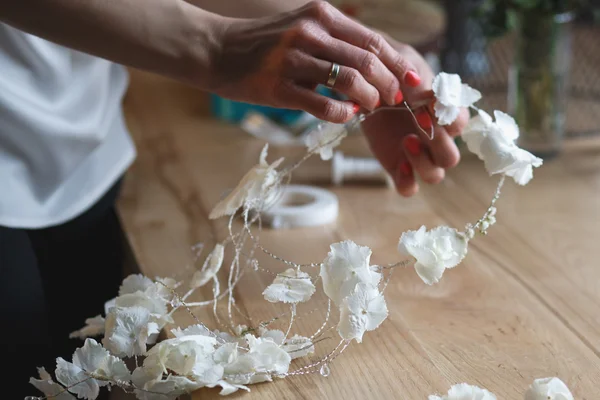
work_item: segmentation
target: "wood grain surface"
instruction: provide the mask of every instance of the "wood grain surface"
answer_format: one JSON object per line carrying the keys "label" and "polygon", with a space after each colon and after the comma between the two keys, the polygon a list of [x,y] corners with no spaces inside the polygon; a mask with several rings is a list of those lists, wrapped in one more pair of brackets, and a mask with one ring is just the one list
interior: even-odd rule
{"label": "wood grain surface", "polygon": [[[378,330],[366,334],[362,344],[354,344],[331,365],[331,375],[326,378],[316,374],[251,386],[252,392],[233,395],[250,399],[426,399],[429,394],[446,392],[451,385],[465,381],[488,389],[504,400],[521,399],[526,388],[537,377],[558,376],[568,384],[577,399],[600,399],[600,223],[600,146],[591,142],[582,148],[567,148],[562,156],[535,171],[535,180],[523,189],[508,181],[499,203],[498,223],[487,236],[472,241],[469,254],[461,266],[447,272],[440,284],[429,287],[420,281],[413,269],[396,270],[385,295],[391,315]],[[246,170],[256,162],[262,144],[237,128],[214,120],[206,115],[206,98],[198,92],[136,71],[125,104],[128,124],[138,147],[138,158],[127,177],[119,209],[127,235],[144,274],[185,278],[193,269],[190,247],[197,242],[211,243],[226,236],[224,221],[209,221],[207,215],[225,190],[234,186]],[[348,239],[373,248],[373,264],[399,261],[396,244],[402,231],[445,223],[458,228],[482,215],[495,187],[496,178],[490,179],[479,161],[466,155],[458,168],[452,169],[442,185],[424,188],[418,196],[405,200],[384,186],[352,185],[332,189],[340,199],[340,215],[336,224],[315,228],[280,231],[263,230],[262,243],[278,254],[298,262],[322,261],[331,242]],[[273,277],[267,273],[248,273],[236,290],[237,323],[254,323],[286,310],[264,301],[260,293]],[[323,322],[324,307],[312,312],[322,295],[301,310],[311,313],[298,321],[299,333],[313,331]],[[347,138],[347,151],[359,155],[369,153],[360,136]],[[302,149],[272,149],[270,160],[282,154],[297,158]],[[203,389],[195,393],[193,399],[218,398],[218,390]],[[316,350],[338,343],[337,333],[332,329]],[[210,310],[194,310],[210,326],[217,326]],[[193,321],[184,311],[176,315],[177,324],[186,325]],[[278,272],[285,267],[265,259],[265,265]],[[194,299],[210,299],[210,287]],[[256,320],[247,322],[241,314],[251,313]],[[292,362],[292,369],[303,364]]]}

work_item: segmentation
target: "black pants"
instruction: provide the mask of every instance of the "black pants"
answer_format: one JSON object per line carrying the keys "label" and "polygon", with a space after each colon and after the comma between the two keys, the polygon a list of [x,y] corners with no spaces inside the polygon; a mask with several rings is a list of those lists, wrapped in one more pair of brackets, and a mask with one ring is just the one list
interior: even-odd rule
{"label": "black pants", "polygon": [[119,285],[123,277],[124,241],[114,205],[120,187],[117,183],[103,198],[84,214],[62,225],[38,230],[12,229],[0,226],[0,347],[6,356],[5,361],[8,373],[3,373],[4,389],[9,388],[10,399],[22,399],[27,395],[41,395],[28,381],[30,376],[37,376],[36,366],[43,366],[54,376],[55,359],[60,356],[70,361],[75,348],[84,344],[78,339],[69,339],[69,333],[82,327],[85,319],[103,313],[104,302],[117,295]]}

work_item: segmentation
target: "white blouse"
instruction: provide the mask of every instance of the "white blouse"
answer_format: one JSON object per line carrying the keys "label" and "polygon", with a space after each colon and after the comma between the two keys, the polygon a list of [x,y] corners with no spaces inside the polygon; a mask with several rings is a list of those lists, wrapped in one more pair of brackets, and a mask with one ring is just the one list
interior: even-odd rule
{"label": "white blouse", "polygon": [[22,228],[42,228],[63,223],[81,214],[93,205],[124,173],[135,157],[135,149],[124,122],[121,104],[127,85],[127,74],[124,68],[107,61],[57,45],[0,23],[0,226]]}

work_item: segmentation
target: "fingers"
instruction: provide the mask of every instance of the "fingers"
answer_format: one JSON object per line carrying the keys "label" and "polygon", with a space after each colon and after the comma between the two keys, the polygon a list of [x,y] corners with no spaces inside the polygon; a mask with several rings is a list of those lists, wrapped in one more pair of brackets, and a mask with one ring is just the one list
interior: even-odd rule
{"label": "fingers", "polygon": [[456,120],[450,125],[446,127],[447,132],[450,136],[455,137],[461,134],[461,133],[466,126],[469,120],[469,110],[463,107],[460,111],[459,115]]}
{"label": "fingers", "polygon": [[394,181],[396,188],[397,192],[401,195],[405,197],[410,197],[414,195],[418,192],[419,188],[414,175],[412,166],[409,161],[403,160],[398,163],[396,170],[394,174]]}
{"label": "fingers", "polygon": [[328,23],[325,27],[333,37],[363,49],[375,55],[402,83],[412,87],[418,86],[421,82],[421,79],[414,64],[402,55],[388,43],[382,35],[371,30],[357,22],[349,18],[339,11],[334,9],[336,11],[331,11]]}
{"label": "fingers", "polygon": [[442,181],[445,175],[444,169],[433,163],[427,149],[416,135],[410,134],[405,137],[402,144],[406,156],[415,171],[421,178],[425,182],[431,184],[436,184]]}
{"label": "fingers", "polygon": [[358,111],[360,107],[356,103],[335,100],[321,95],[305,87],[299,86],[288,80],[282,80],[274,90],[274,97],[279,100],[281,107],[293,109],[298,109],[306,111],[318,118],[327,121],[335,123],[344,123],[351,119]]}
{"label": "fingers", "polygon": [[433,131],[433,138],[420,136],[424,141],[429,150],[434,163],[438,166],[444,168],[451,168],[457,165],[460,159],[460,154],[452,136],[459,135],[461,128],[459,123],[455,123],[454,129],[460,129],[451,136],[445,127],[434,125],[433,119],[426,107],[415,110],[415,118],[419,126],[429,135]]}
{"label": "fingers", "polygon": [[309,42],[304,44],[307,51],[314,55],[315,57],[349,67],[358,72],[363,78],[377,89],[383,101],[390,105],[395,105],[399,103],[398,98],[398,94],[400,90],[400,84],[398,80],[394,75],[375,54],[353,45],[329,36],[324,36],[318,41]]}
{"label": "fingers", "polygon": [[[372,85],[355,69],[344,66],[340,66],[340,70],[333,89],[336,91],[344,94],[365,108],[371,110],[375,109],[379,101],[380,96],[378,90]],[[289,78],[301,82],[323,82],[327,81],[333,63],[315,58],[305,53],[299,51],[290,53],[284,67],[284,74]]]}

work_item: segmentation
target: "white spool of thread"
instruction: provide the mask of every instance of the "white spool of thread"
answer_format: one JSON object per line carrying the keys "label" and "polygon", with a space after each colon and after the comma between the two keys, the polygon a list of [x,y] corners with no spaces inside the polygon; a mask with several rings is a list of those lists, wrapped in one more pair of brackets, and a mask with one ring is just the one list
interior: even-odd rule
{"label": "white spool of thread", "polygon": [[324,225],[336,221],[339,211],[339,203],[336,195],[331,192],[321,188],[303,185],[290,185],[282,187],[279,199],[269,208],[261,212],[261,216],[262,222],[274,229],[284,229]]}
{"label": "white spool of thread", "polygon": [[336,151],[334,154],[331,166],[332,166],[332,183],[337,186],[341,185],[345,181],[354,179],[375,180],[388,180],[388,175],[377,159],[371,158],[345,157],[341,151]]}

